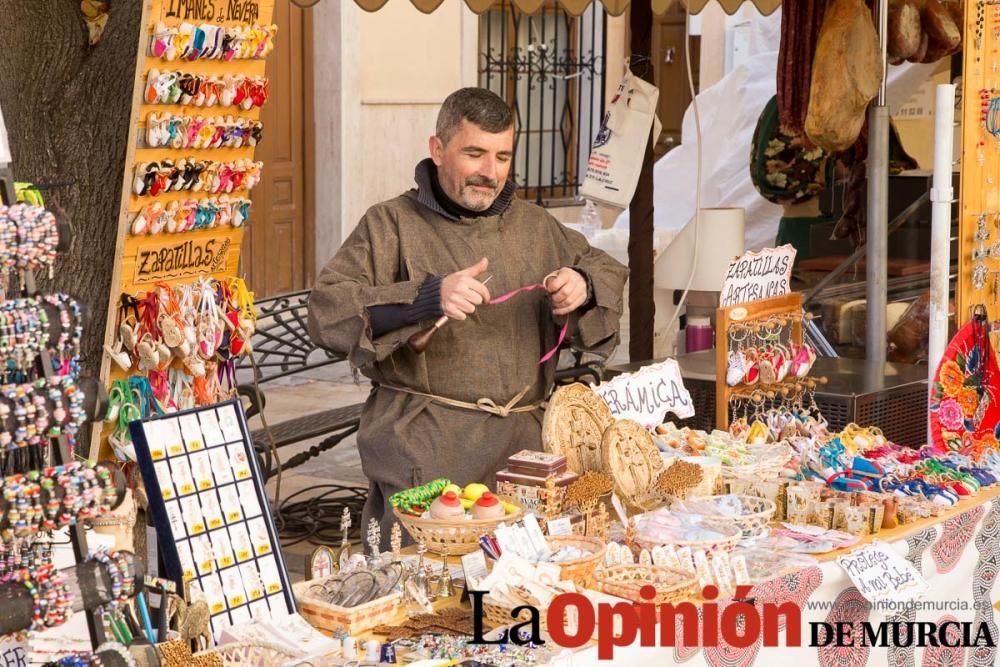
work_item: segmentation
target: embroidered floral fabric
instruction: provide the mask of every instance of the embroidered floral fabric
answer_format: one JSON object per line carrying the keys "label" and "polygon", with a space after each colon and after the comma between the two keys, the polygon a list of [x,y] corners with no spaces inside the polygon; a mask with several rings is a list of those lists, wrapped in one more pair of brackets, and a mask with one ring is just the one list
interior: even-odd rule
{"label": "embroidered floral fabric", "polygon": [[777,108],[777,98],[773,97],[765,107],[758,121],[752,144],[750,160],[750,174],[754,186],[765,199],[777,204],[799,204],[815,198],[833,179],[833,163],[823,149],[806,145],[803,135],[786,134],[780,129]]}
{"label": "embroidered floral fabric", "polygon": [[930,401],[930,419],[933,444],[937,450],[956,450],[968,447],[997,447],[1000,434],[1000,401],[997,396],[998,365],[988,336],[976,336],[976,323],[974,319],[958,331],[946,350],[938,370]]}

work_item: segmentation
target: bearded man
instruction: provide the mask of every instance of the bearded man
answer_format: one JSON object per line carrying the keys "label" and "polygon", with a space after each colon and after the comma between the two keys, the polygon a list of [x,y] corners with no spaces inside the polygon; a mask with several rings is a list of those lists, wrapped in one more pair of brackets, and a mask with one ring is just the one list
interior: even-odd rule
{"label": "bearded man", "polygon": [[[465,88],[452,93],[442,104],[427,158],[415,167],[416,188],[371,208],[318,278],[309,301],[309,332],[317,344],[347,356],[352,365],[372,380],[374,386],[363,411],[357,438],[363,470],[371,483],[362,525],[372,517],[381,519],[384,539],[393,520],[387,501],[394,492],[444,477],[460,485],[481,481],[493,487],[495,474],[519,449],[541,449],[541,404],[552,389],[558,354],[542,364],[538,360],[556,345],[564,323],[573,345],[608,355],[617,343],[627,269],[607,254],[590,246],[584,236],[565,227],[544,209],[515,197],[516,184],[508,179],[514,159],[514,113],[501,98],[482,88]],[[449,318],[421,353],[406,342],[443,315]],[[521,293],[505,302],[491,305],[491,298],[536,283],[545,288]]]}

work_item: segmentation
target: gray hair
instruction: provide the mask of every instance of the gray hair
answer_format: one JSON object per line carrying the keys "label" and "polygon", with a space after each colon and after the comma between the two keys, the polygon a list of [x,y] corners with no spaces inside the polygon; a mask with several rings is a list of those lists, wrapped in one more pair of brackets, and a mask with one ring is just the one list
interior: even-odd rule
{"label": "gray hair", "polygon": [[494,93],[486,89],[474,87],[466,87],[458,90],[449,95],[443,103],[438,115],[436,125],[436,135],[446,146],[461,126],[462,120],[467,120],[489,133],[500,133],[512,127],[514,123],[513,110],[504,100]]}

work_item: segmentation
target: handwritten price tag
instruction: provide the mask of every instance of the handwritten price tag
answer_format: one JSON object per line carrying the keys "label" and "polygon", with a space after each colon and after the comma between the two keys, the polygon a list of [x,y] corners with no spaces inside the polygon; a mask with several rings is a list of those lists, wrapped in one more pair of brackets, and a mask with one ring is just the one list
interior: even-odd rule
{"label": "handwritten price tag", "polygon": [[928,585],[926,581],[912,564],[885,542],[877,540],[837,559],[838,564],[842,567],[863,596],[871,602],[888,602],[901,603],[910,602],[920,598],[928,591]]}

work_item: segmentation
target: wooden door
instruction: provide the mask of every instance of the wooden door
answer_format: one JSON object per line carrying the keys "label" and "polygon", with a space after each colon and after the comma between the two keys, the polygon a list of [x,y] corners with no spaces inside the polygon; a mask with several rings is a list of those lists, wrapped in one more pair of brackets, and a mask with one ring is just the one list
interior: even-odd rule
{"label": "wooden door", "polygon": [[[691,101],[684,47],[685,21],[684,10],[672,12],[655,18],[652,45],[652,59],[654,66],[654,79],[659,89],[658,114],[663,129],[654,148],[654,159],[658,158],[681,143],[681,135],[683,116]],[[699,69],[700,37],[689,37],[692,62],[692,74],[696,92],[699,87]]]}
{"label": "wooden door", "polygon": [[275,49],[268,58],[266,71],[270,88],[268,100],[262,109],[263,137],[256,151],[256,158],[264,163],[263,178],[252,194],[251,216],[243,246],[242,265],[248,284],[258,298],[304,288],[311,283],[313,270],[312,249],[313,244],[312,173],[310,154],[312,147],[312,73],[311,20],[308,12],[296,7],[288,0],[274,0],[274,21],[279,28]]}

